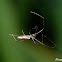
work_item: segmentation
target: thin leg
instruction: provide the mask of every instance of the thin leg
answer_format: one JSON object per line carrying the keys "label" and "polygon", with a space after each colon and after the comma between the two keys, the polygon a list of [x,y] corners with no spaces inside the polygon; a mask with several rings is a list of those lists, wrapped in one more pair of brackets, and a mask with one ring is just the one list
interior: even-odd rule
{"label": "thin leg", "polygon": [[33,37],[33,39],[34,39],[40,43],[41,44],[48,47],[53,48],[56,46],[56,45],[44,35],[44,37],[45,37],[55,45],[55,46],[51,47],[47,45],[43,44],[43,42],[41,42]]}
{"label": "thin leg", "polygon": [[36,41],[35,43],[34,38],[32,38],[33,41],[36,45]]}
{"label": "thin leg", "polygon": [[[31,11],[29,12],[33,14],[34,14],[42,18],[43,20],[43,26],[42,30],[41,30],[38,32],[34,34],[36,35],[43,31],[44,29],[44,17],[35,12]],[[42,43],[43,41],[43,33],[42,35]],[[37,28],[37,26],[34,27]]]}
{"label": "thin leg", "polygon": [[[34,28],[31,29],[36,29],[35,30],[35,34],[37,32],[38,28],[36,25]],[[31,30],[30,28],[29,33],[30,35],[31,33],[30,32]]]}
{"label": "thin leg", "polygon": [[25,35],[23,31],[22,29],[23,36],[24,35]]}
{"label": "thin leg", "polygon": [[17,35],[9,34],[11,37],[12,35],[15,40],[16,41],[17,41],[14,36],[18,36]]}
{"label": "thin leg", "polygon": [[43,18],[43,30],[44,28],[44,17],[35,12],[31,11],[29,12],[32,13],[42,18]]}
{"label": "thin leg", "polygon": [[30,31],[29,34],[31,35]]}
{"label": "thin leg", "polygon": [[34,39],[40,43],[41,44],[45,46],[50,47],[44,44],[38,40],[34,38]]}
{"label": "thin leg", "polygon": [[36,26],[33,28],[31,29],[36,29],[37,31],[38,27]]}
{"label": "thin leg", "polygon": [[44,18],[44,17],[36,13],[37,12],[30,11],[30,13],[32,13],[42,18]]}
{"label": "thin leg", "polygon": [[40,43],[40,44],[45,45],[43,43],[38,40],[34,38],[34,39]]}
{"label": "thin leg", "polygon": [[38,32],[34,34],[36,34],[36,35],[43,31],[43,29]]}
{"label": "thin leg", "polygon": [[12,36],[19,36],[17,35],[9,34],[10,36],[14,35]]}
{"label": "thin leg", "polygon": [[34,28],[31,29],[35,29],[35,34],[37,32],[38,28],[36,25]]}
{"label": "thin leg", "polygon": [[48,37],[44,35],[44,37],[50,41],[50,42],[55,46],[51,48],[54,48],[56,46],[51,40],[47,38]]}
{"label": "thin leg", "polygon": [[43,42],[43,33],[42,35],[42,44]]}

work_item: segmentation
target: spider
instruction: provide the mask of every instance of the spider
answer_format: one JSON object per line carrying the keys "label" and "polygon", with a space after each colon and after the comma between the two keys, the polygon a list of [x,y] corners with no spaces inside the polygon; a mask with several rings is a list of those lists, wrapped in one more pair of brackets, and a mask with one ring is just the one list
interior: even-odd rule
{"label": "spider", "polygon": [[[32,39],[33,41],[36,44],[35,40],[36,41],[41,44],[45,46],[47,46],[47,45],[46,45],[43,43],[43,37],[47,38],[48,40],[51,41],[54,45],[55,46],[55,44],[44,35],[42,34],[42,42],[35,38],[37,34],[41,33],[44,30],[44,17],[35,12],[32,11],[29,12],[38,16],[41,17],[43,19],[43,28],[37,32],[33,34],[32,34],[29,32],[29,35],[25,35],[22,29],[22,30],[23,35],[19,36],[18,35],[9,34],[10,36],[13,36],[14,39],[15,39],[15,41],[17,41],[14,36],[17,36],[18,39]],[[32,29],[38,29],[38,27],[36,25],[35,28],[32,28]],[[54,48],[54,47],[51,47],[51,48]],[[48,46],[48,47],[50,47]]]}

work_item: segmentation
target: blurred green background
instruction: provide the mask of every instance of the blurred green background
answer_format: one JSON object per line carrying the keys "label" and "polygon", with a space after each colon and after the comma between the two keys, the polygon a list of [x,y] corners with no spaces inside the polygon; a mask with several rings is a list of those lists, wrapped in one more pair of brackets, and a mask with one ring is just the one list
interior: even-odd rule
{"label": "blurred green background", "polygon": [[[62,0],[0,0],[0,62],[55,62],[55,59],[58,58],[62,58],[62,52],[61,54],[62,50]],[[25,40],[21,42],[21,40],[20,40],[16,42],[13,38],[14,37],[9,36],[9,34],[23,35],[22,34],[21,30],[22,31],[23,29],[25,33],[28,34],[30,28],[31,30],[32,26],[34,26],[33,22],[35,21],[35,25],[37,25],[36,22],[38,20],[33,20],[31,16],[33,15],[29,13],[31,12],[29,11],[34,11],[40,14],[45,17],[45,35],[47,35],[47,37],[53,41],[56,45],[56,47],[54,49],[43,46],[39,44],[37,45],[36,46],[32,40]],[[33,18],[35,19],[34,15]]]}

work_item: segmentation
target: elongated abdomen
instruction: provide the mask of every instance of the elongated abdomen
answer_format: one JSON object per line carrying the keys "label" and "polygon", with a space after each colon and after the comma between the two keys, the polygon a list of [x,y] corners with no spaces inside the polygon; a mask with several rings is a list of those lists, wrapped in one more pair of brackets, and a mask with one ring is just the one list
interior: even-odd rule
{"label": "elongated abdomen", "polygon": [[21,36],[16,37],[19,39],[30,39],[30,35],[25,35]]}

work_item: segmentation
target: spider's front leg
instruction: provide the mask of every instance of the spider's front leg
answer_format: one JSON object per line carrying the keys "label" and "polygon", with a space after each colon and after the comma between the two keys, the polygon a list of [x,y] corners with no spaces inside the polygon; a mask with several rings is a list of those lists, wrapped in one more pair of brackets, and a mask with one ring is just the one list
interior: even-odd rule
{"label": "spider's front leg", "polygon": [[11,36],[16,40],[14,41],[17,41],[15,37],[15,36],[19,36],[18,35],[8,34]]}

